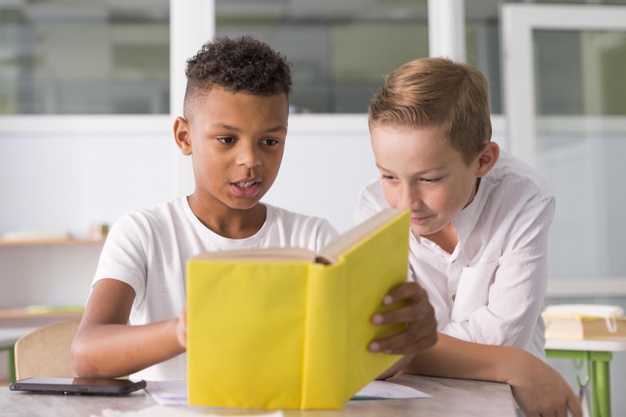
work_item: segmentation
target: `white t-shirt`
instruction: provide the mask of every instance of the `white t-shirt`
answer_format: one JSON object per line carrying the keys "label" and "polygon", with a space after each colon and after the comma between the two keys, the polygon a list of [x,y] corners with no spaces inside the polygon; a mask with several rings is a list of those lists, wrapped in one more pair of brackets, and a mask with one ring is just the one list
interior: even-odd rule
{"label": "white t-shirt", "polygon": [[[540,314],[546,291],[548,269],[547,265],[548,235],[555,208],[555,201],[546,181],[529,166],[502,151],[500,158],[492,170],[481,180],[478,191],[472,202],[456,216],[453,223],[460,240],[451,255],[428,239],[411,234],[410,249],[411,280],[416,280],[427,292],[435,311],[439,331],[462,340],[494,345],[509,345],[524,349],[540,358],[544,358],[544,325]],[[387,206],[384,196],[381,182],[377,179],[362,189],[355,215],[357,221],[361,221]]]}
{"label": "white t-shirt", "polygon": [[[337,236],[337,232],[326,220],[294,213],[266,204],[267,214],[265,223],[255,235],[242,239],[231,239],[220,236],[203,225],[193,213],[185,196],[150,209],[126,213],[111,228],[102,252],[92,286],[100,279],[113,278],[129,284],[136,292],[130,317],[130,324],[139,325],[176,318],[186,306],[186,260],[200,252],[268,247],[273,246],[302,247],[316,252]],[[133,376],[149,380],[165,380],[186,379],[186,353],[146,369]]]}

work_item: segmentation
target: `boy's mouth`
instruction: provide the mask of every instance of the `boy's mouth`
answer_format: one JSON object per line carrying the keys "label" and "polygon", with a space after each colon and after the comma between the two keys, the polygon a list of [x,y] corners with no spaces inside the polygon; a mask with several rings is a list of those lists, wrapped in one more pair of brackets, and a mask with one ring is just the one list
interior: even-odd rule
{"label": "boy's mouth", "polygon": [[231,188],[234,194],[240,197],[253,197],[259,192],[260,188],[261,180],[260,182],[257,178],[243,181],[238,181],[231,183]]}
{"label": "boy's mouth", "polygon": [[241,182],[237,182],[234,184],[238,187],[243,188],[249,188],[255,185],[256,183],[256,181],[243,181]]}
{"label": "boy's mouth", "polygon": [[421,224],[429,220],[433,217],[433,215],[429,215],[425,216],[426,215],[423,215],[419,216],[412,216],[411,219],[411,223],[414,224]]}

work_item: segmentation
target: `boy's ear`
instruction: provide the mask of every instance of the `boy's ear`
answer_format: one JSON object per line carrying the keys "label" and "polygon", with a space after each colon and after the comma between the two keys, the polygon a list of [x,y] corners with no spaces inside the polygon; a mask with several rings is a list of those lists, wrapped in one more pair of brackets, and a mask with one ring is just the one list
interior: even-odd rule
{"label": "boy's ear", "polygon": [[182,117],[177,117],[174,123],[173,129],[174,133],[175,140],[177,145],[181,150],[183,154],[187,156],[191,155],[192,151],[191,140],[191,135],[189,123]]}
{"label": "boy's ear", "polygon": [[478,177],[482,177],[486,175],[493,167],[496,163],[499,157],[499,147],[497,143],[489,142],[485,144],[478,157],[478,167],[476,175]]}

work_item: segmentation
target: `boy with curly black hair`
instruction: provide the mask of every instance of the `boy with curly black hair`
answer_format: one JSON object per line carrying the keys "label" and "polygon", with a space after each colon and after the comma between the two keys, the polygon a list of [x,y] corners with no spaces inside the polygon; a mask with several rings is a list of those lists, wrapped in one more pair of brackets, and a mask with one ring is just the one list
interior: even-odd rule
{"label": "boy with curly black hair", "polygon": [[[265,44],[249,37],[237,39],[220,38],[204,45],[197,55],[188,61],[187,73],[188,81],[184,104],[184,117],[177,118],[174,124],[174,137],[183,154],[192,156],[195,185],[193,194],[145,210],[129,212],[120,218],[111,229],[104,246],[81,324],[72,346],[73,364],[78,375],[88,377],[117,377],[130,374],[148,380],[186,380],[185,268],[186,260],[200,252],[278,246],[292,246],[317,251],[336,237],[337,232],[326,220],[297,214],[260,202],[275,180],[282,159],[287,133],[291,71],[285,59]],[[423,291],[413,283],[401,286],[385,297],[387,303],[394,304],[400,300],[396,321],[407,324],[407,330],[386,340],[397,350],[408,353],[431,346],[436,340],[434,313]]]}

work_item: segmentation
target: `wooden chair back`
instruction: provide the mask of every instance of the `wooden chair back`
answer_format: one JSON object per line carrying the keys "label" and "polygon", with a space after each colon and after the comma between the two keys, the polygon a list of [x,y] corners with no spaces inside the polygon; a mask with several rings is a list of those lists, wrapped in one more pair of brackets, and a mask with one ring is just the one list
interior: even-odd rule
{"label": "wooden chair back", "polygon": [[70,348],[80,322],[80,318],[63,321],[44,326],[18,339],[15,345],[15,359],[16,379],[22,379],[35,376],[60,377],[76,377],[72,364]]}

